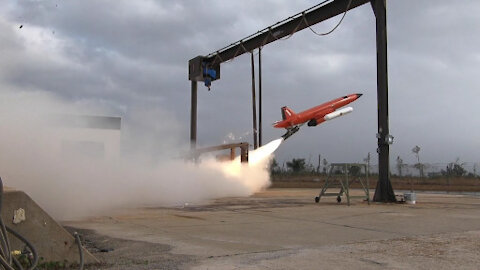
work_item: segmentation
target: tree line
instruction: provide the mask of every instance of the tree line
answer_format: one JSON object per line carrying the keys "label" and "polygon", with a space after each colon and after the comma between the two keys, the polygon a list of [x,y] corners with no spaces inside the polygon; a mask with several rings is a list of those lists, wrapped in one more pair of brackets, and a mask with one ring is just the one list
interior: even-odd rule
{"label": "tree line", "polygon": [[[477,163],[473,163],[473,167],[471,166],[467,171],[467,162],[460,162],[460,158],[456,158],[455,161],[449,163],[438,165],[434,165],[421,162],[420,155],[421,148],[419,146],[415,146],[412,150],[417,162],[414,164],[406,164],[400,156],[397,156],[396,161],[395,168],[392,168],[391,175],[398,177],[412,177],[412,169],[417,172],[414,175],[422,178],[449,177],[467,177],[471,178],[480,177],[477,173]],[[280,165],[276,159],[272,159],[270,166],[270,172],[272,176],[279,175],[326,175],[329,171],[330,163],[319,155],[318,158],[318,163],[315,165],[303,158],[295,158]],[[376,166],[370,164],[370,152],[363,161],[369,169],[369,174],[376,174],[376,171],[371,168]],[[353,165],[348,174],[355,175],[360,169]]]}

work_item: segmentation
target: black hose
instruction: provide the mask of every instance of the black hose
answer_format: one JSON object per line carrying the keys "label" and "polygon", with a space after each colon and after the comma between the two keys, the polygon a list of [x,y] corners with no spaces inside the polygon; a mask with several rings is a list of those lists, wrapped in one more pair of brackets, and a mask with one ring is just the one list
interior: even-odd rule
{"label": "black hose", "polygon": [[27,245],[33,255],[33,261],[31,265],[28,269],[28,270],[32,270],[37,267],[38,261],[38,254],[34,246],[25,238],[20,234],[12,229],[10,227],[6,226],[6,230],[20,240],[26,245]]}
{"label": "black hose", "polygon": [[79,269],[82,270],[83,270],[84,266],[84,256],[83,251],[79,234],[76,232],[74,232],[75,240],[76,238],[76,244],[77,242],[80,258],[80,264]]}
{"label": "black hose", "polygon": [[8,237],[6,231],[5,226],[3,222],[0,217],[0,256],[3,258],[5,258],[5,260],[10,266],[12,262],[11,259],[10,248],[8,242]]}
{"label": "black hose", "polygon": [[19,261],[13,256],[12,255],[12,260],[14,264],[17,268],[19,270],[23,270],[23,267]]}
{"label": "black hose", "polygon": [[5,269],[10,270],[16,270],[11,266],[12,265],[8,263],[3,256],[0,256],[0,263]]}

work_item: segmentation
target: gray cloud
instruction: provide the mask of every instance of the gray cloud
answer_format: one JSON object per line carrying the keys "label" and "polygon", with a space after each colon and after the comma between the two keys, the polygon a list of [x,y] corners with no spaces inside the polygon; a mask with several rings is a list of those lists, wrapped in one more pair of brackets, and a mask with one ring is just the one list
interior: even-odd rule
{"label": "gray cloud", "polygon": [[[189,82],[187,78],[187,61],[195,56],[209,53],[269,25],[315,4],[313,0],[300,3],[290,1],[148,1],[21,1],[0,4],[2,17],[0,24],[2,62],[0,66],[1,87],[35,91],[48,91],[73,102],[90,103],[109,107],[111,112],[127,119],[139,108],[154,114],[157,107],[169,111],[185,132],[184,143],[188,141],[189,109]],[[388,5],[390,114],[391,133],[396,137],[391,156],[401,155],[408,162],[413,161],[412,146],[420,145],[425,159],[432,162],[453,160],[457,157],[470,161],[480,160],[478,152],[480,128],[477,116],[478,79],[476,75],[480,61],[479,38],[474,34],[480,23],[476,16],[480,10],[480,4],[474,1],[401,1],[389,0]],[[352,105],[355,109],[353,114],[313,129],[305,129],[279,148],[277,155],[281,159],[322,155],[333,161],[361,161],[368,152],[376,153],[376,97],[375,20],[369,4],[348,12],[342,25],[328,37],[317,37],[307,29],[284,41],[279,41],[266,46],[263,51],[264,113],[264,142],[277,137],[283,133],[270,127],[270,123],[280,118],[279,108],[284,105],[301,110],[348,93],[361,92],[366,95]],[[251,131],[250,76],[250,56],[244,55],[222,65],[222,79],[214,82],[211,93],[199,86],[199,144],[208,145],[222,143],[231,131],[238,137]],[[328,31],[340,18],[313,26],[316,31]]]}

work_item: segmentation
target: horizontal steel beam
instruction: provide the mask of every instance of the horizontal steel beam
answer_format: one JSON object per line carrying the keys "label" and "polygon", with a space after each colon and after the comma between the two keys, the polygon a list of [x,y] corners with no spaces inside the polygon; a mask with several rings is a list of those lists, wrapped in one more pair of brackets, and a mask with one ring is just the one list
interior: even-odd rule
{"label": "horizontal steel beam", "polygon": [[223,62],[230,60],[244,53],[252,51],[267,44],[295,33],[308,27],[326,20],[343,13],[348,9],[352,9],[370,2],[370,0],[335,0],[329,3],[312,9],[308,9],[291,17],[284,22],[277,23],[258,32],[246,38],[234,43],[222,49],[209,54],[205,60],[213,67],[218,65]]}
{"label": "horizontal steel beam", "polygon": [[247,142],[244,142],[240,143],[225,144],[221,145],[202,148],[199,148],[192,151],[196,154],[202,154],[204,153],[217,151],[234,148],[238,147],[241,148],[247,148],[248,150],[249,145]]}
{"label": "horizontal steel beam", "polygon": [[239,143],[225,144],[216,146],[208,147],[197,149],[192,150],[191,152],[192,158],[197,159],[200,155],[205,153],[223,150],[230,149],[231,151],[230,155],[232,160],[235,158],[235,148],[239,147],[241,151],[240,158],[241,163],[248,163],[248,158],[249,144],[246,142],[241,142],[243,143]]}

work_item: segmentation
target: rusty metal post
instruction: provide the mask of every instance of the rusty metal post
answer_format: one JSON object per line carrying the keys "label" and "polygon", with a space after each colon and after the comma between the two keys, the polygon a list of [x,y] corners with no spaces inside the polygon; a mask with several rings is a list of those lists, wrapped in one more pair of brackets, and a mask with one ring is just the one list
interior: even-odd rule
{"label": "rusty metal post", "polygon": [[241,163],[248,163],[248,144],[246,143],[247,144],[243,144],[240,146],[241,152]]}
{"label": "rusty metal post", "polygon": [[259,71],[259,113],[258,120],[259,118],[258,135],[258,144],[261,148],[262,144],[262,70],[261,57],[261,53],[262,47],[259,47],[258,59]]}
{"label": "rusty metal post", "polygon": [[197,81],[192,80],[191,83],[191,120],[190,135],[191,149],[195,149],[196,147],[197,133]]}

